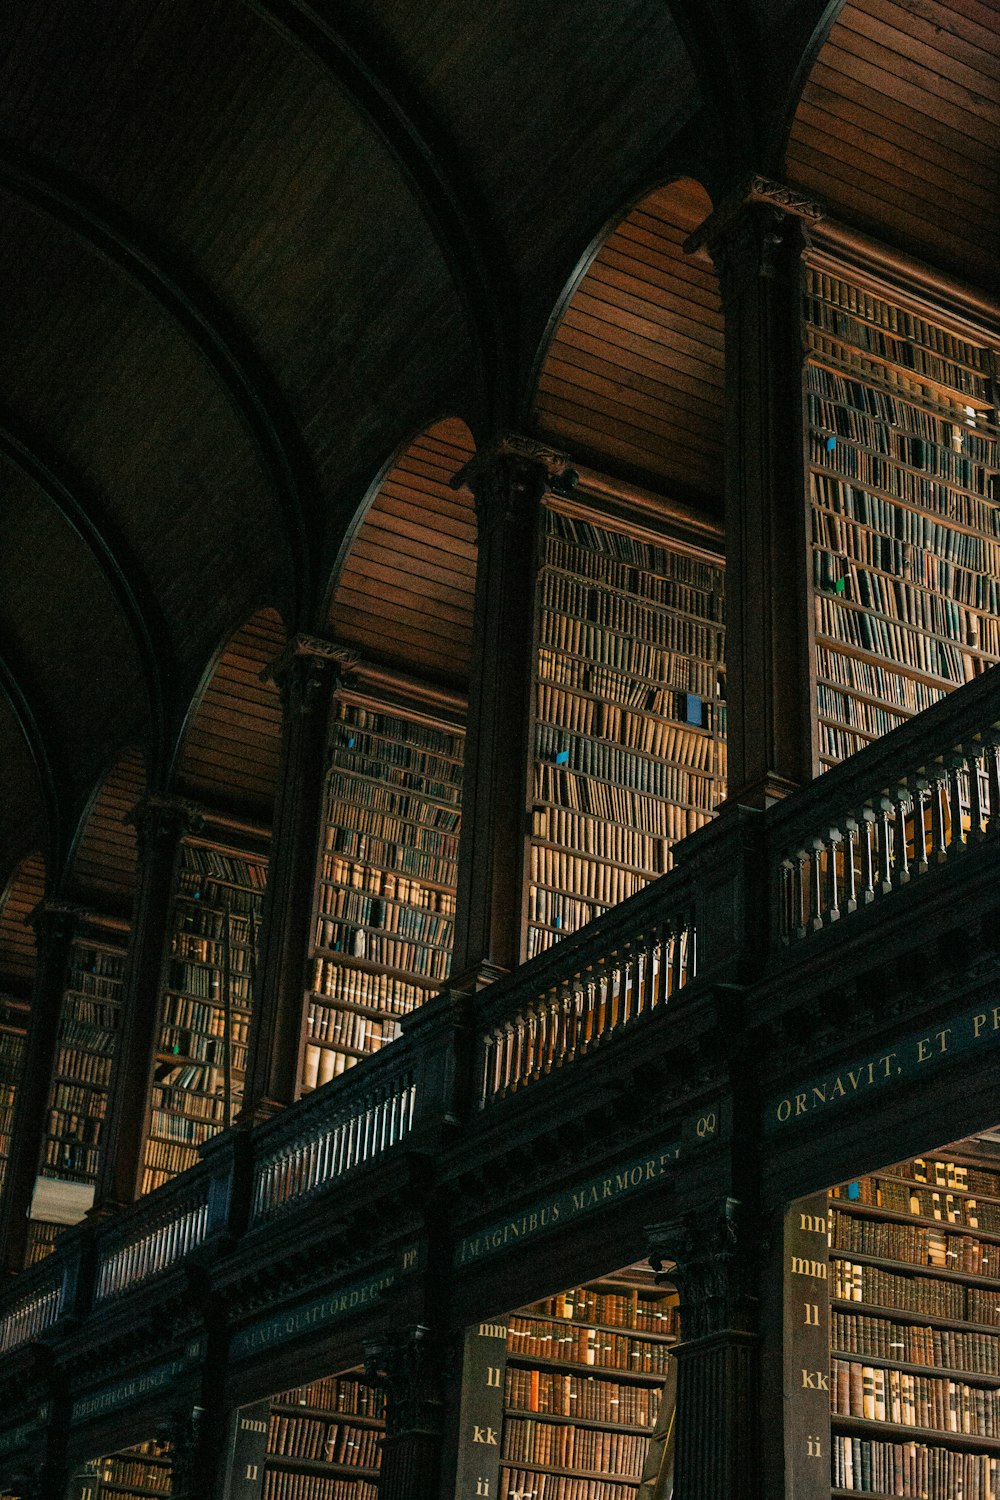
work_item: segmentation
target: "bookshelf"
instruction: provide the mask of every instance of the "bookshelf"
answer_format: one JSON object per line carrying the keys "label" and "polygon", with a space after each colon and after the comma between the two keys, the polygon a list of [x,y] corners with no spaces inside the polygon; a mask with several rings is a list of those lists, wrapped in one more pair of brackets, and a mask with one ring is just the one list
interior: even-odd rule
{"label": "bookshelf", "polygon": [[708,821],[725,791],[725,709],[718,695],[724,638],[724,571],[720,555],[610,515],[559,507],[552,495],[542,512],[537,591],[526,928],[528,958],[629,896],[670,867],[671,845]]}
{"label": "bookshelf", "polygon": [[147,1497],[168,1496],[172,1494],[172,1475],[168,1444],[148,1441],[91,1462],[76,1477],[70,1489],[71,1500],[133,1500],[143,1500]]}
{"label": "bookshelf", "polygon": [[284,1392],[271,1399],[261,1500],[376,1500],[382,1441],[385,1428],[382,1392],[362,1382],[359,1371],[350,1371]]}
{"label": "bookshelf", "polygon": [[399,1019],[427,1000],[449,976],[453,935],[464,737],[457,710],[432,712],[429,703],[382,700],[342,688],[332,708],[323,838],[316,884],[314,934],[305,1007],[301,1084],[306,1091],[322,1085],[399,1035]]}
{"label": "bookshelf", "polygon": [[148,1192],[196,1163],[200,1147],[233,1120],[242,1097],[258,937],[268,862],[262,854],[189,836],[180,845],[170,928],[169,948],[164,967],[160,1038],[152,1085],[149,1129],[145,1149],[143,1191]]}
{"label": "bookshelf", "polygon": [[679,1338],[676,1292],[666,1286],[657,1286],[649,1269],[638,1266],[522,1308],[508,1318],[499,1494],[502,1500],[543,1493],[549,1500],[636,1500],[671,1363],[670,1348]]}
{"label": "bookshelf", "polygon": [[1000,454],[997,419],[997,348],[986,339],[905,305],[901,299],[818,263],[806,265],[805,316],[808,353],[805,371],[811,525],[814,651],[818,759],[824,769],[862,748],[1000,659]]}
{"label": "bookshelf", "polygon": [[23,1064],[27,1023],[30,1008],[27,1002],[5,990],[0,992],[0,1190],[2,1190],[9,1153],[16,1093]]}
{"label": "bookshelf", "polygon": [[1000,1153],[981,1142],[967,1142],[900,1164],[832,1190],[830,1195],[831,1399],[833,1494],[923,1495],[928,1500],[994,1496],[1000,1487]]}

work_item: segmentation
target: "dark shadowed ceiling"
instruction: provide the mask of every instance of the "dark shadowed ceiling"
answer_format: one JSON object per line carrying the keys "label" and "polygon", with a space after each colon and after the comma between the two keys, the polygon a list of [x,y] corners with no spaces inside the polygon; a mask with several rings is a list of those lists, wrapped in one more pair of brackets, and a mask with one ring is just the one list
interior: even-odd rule
{"label": "dark shadowed ceiling", "polygon": [[[0,72],[0,278],[6,351],[0,372],[0,765],[0,889],[25,855],[42,849],[54,887],[86,886],[124,901],[135,851],[108,829],[144,782],[209,796],[227,784],[234,804],[266,814],[275,776],[277,702],[257,673],[286,629],[333,628],[374,656],[461,686],[466,674],[475,536],[468,500],[448,484],[477,443],[506,425],[532,430],[649,485],[719,508],[722,326],[713,274],[682,255],[684,235],[752,169],[786,174],[861,224],[983,284],[995,281],[998,5],[991,0],[851,0],[841,8],[807,0],[161,0],[10,0]],[[393,560],[398,585],[380,613],[380,548]]]}

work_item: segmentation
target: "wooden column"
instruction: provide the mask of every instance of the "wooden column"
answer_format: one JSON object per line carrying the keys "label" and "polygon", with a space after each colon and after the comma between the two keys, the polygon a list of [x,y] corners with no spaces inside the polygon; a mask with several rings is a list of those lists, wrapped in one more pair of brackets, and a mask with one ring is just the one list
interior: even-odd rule
{"label": "wooden column", "polygon": [[508,436],[476,459],[457,478],[473,491],[478,525],[478,547],[472,666],[467,730],[453,971],[457,987],[515,968],[521,961],[527,771],[529,744],[535,587],[540,502],[552,474],[565,468],[565,457],[529,440]]}
{"label": "wooden column", "polygon": [[425,1325],[415,1325],[401,1331],[397,1339],[365,1345],[365,1379],[383,1390],[386,1398],[386,1434],[384,1438],[378,1488],[379,1500],[440,1500],[445,1403],[444,1350],[442,1344]]}
{"label": "wooden column", "polygon": [[719,272],[725,323],[726,397],[725,458],[727,601],[726,636],[729,798],[747,805],[761,806],[812,778],[814,764],[808,614],[808,550],[802,386],[802,252],[808,242],[808,223],[821,217],[821,208],[780,185],[756,176],[694,235],[686,248],[708,247]]}
{"label": "wooden column", "polygon": [[58,1043],[61,1012],[75,925],[83,909],[58,900],[44,899],[30,917],[36,933],[37,957],[21,1078],[17,1090],[3,1196],[0,1205],[0,1265],[7,1276],[24,1268],[29,1226],[28,1214],[39,1166],[45,1128],[51,1079]]}
{"label": "wooden column", "polygon": [[201,826],[201,812],[195,804],[176,798],[152,795],[142,801],[132,816],[138,835],[138,881],[132,921],[131,939],[123,977],[121,1030],[112,1068],[107,1117],[103,1125],[94,1214],[101,1215],[131,1203],[140,1194],[153,1068],[160,1035],[162,967],[166,950],[178,855],[183,836]]}
{"label": "wooden column", "polygon": [[760,1500],[762,1493],[759,1442],[759,1339],[757,1328],[758,1245],[745,1229],[741,1205],[729,1197],[687,1217],[682,1226],[656,1226],[650,1229],[651,1261],[656,1268],[671,1260],[676,1264],[665,1273],[679,1289],[681,1342],[673,1351],[677,1364],[677,1395],[674,1500]]}
{"label": "wooden column", "polygon": [[259,965],[254,995],[241,1123],[255,1124],[296,1099],[306,963],[311,937],[314,884],[321,837],[331,698],[346,668],[356,662],[357,655],[321,638],[297,635],[267,670],[279,686],[283,708],[283,735],[268,879],[264,902]]}

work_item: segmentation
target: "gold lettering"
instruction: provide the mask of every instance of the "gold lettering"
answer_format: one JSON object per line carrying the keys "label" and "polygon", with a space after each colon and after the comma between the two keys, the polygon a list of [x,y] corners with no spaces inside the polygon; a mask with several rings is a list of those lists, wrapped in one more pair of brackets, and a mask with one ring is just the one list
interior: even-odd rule
{"label": "gold lettering", "polygon": [[501,1372],[499,1367],[487,1367],[487,1387],[499,1388],[501,1381]]}
{"label": "gold lettering", "polygon": [[796,1116],[806,1112],[806,1093],[801,1093],[795,1095]]}
{"label": "gold lettering", "polygon": [[780,1123],[784,1123],[790,1118],[792,1105],[790,1099],[784,1099],[778,1104],[776,1112],[777,1118]]}
{"label": "gold lettering", "polygon": [[496,1430],[489,1426],[483,1427],[473,1424],[473,1443],[497,1446],[497,1437]]}
{"label": "gold lettering", "polygon": [[943,1029],[937,1033],[935,1035],[940,1045],[939,1049],[942,1054],[947,1051],[948,1039],[951,1033],[952,1028],[948,1027]]}
{"label": "gold lettering", "polygon": [[930,1057],[929,1042],[929,1038],[919,1039],[917,1046],[917,1062],[921,1063],[925,1061]]}
{"label": "gold lettering", "polygon": [[976,1015],[973,1019],[974,1033],[974,1039],[978,1039],[982,1028],[986,1023],[987,1018],[984,1012]]}
{"label": "gold lettering", "polygon": [[819,1308],[818,1304],[810,1303],[804,1303],[805,1316],[804,1321],[805,1326],[819,1326]]}
{"label": "gold lettering", "polygon": [[815,1102],[820,1103],[826,1103],[826,1087],[825,1085],[821,1087],[815,1085],[812,1090]]}

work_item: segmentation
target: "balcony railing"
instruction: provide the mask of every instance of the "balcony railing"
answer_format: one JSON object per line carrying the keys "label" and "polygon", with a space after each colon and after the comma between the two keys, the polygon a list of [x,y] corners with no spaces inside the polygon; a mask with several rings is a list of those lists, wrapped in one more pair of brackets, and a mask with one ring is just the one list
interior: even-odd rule
{"label": "balcony railing", "polygon": [[772,864],[772,932],[779,946],[791,947],[965,856],[970,850],[1000,835],[1000,669],[994,669],[868,747],[770,811],[767,828]]}
{"label": "balcony railing", "polygon": [[660,879],[489,988],[479,998],[477,1033],[478,1074],[476,1095],[481,1109],[594,1051],[664,1006],[697,972],[696,934],[691,887],[683,872],[676,871]]}
{"label": "balcony railing", "polygon": [[939,867],[984,868],[974,851],[1000,847],[1000,668],[985,675],[763,814],[735,813],[680,847],[675,870],[473,997],[448,996],[410,1017],[400,1039],[251,1132],[229,1131],[205,1148],[206,1160],[108,1222],[83,1224],[68,1233],[48,1260],[17,1277],[0,1295],[0,1353],[37,1340],[69,1313],[84,1319],[198,1255],[220,1253],[246,1230],[258,1232],[400,1150],[434,1150],[464,1118],[468,1132],[484,1127],[510,1095],[544,1095],[546,1082],[597,1050],[653,1035],[654,1017],[668,1029],[692,1013],[684,991],[696,978],[729,980],[747,934],[759,965],[759,873],[767,867],[771,966],[757,971],[773,987],[776,964],[821,942],[817,935],[875,903],[892,901],[905,913],[905,892],[932,881]]}

